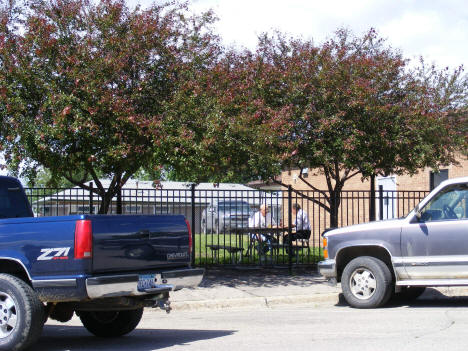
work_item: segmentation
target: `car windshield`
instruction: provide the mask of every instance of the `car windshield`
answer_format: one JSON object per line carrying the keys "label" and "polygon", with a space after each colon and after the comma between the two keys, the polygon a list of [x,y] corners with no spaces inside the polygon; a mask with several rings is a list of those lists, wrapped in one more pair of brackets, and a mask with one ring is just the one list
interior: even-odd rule
{"label": "car windshield", "polygon": [[251,211],[250,205],[248,203],[242,202],[224,202],[222,203],[218,203],[218,208],[220,211],[239,212],[246,212],[246,213]]}

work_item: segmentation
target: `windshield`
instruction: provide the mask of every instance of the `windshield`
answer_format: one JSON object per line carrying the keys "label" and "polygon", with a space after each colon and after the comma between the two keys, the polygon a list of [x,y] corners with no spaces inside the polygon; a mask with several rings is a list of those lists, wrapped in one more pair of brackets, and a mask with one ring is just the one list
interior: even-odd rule
{"label": "windshield", "polygon": [[219,211],[240,212],[248,213],[252,211],[249,204],[245,202],[221,202],[223,203],[218,203],[218,207]]}

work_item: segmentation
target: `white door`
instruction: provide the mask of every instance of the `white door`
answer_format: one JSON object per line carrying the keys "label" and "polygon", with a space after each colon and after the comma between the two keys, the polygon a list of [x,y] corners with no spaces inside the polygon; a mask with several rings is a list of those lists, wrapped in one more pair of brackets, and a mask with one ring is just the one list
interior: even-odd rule
{"label": "white door", "polygon": [[[390,176],[388,177],[378,177],[377,180],[376,203],[377,214],[377,218],[390,219],[397,217],[397,193],[396,191],[397,187],[396,180],[396,176]],[[382,212],[383,216],[380,216],[380,194],[379,190],[381,185],[383,188],[383,208]]]}

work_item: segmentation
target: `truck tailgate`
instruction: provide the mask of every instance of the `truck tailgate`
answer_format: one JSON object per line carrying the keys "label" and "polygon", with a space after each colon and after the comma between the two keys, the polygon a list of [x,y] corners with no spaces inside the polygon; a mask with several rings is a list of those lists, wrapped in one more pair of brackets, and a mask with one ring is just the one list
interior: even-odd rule
{"label": "truck tailgate", "polygon": [[181,266],[189,264],[190,260],[189,243],[189,235],[184,216],[176,215],[148,215],[146,216],[86,216],[92,221],[93,241],[93,263],[92,268],[93,272],[129,271]]}

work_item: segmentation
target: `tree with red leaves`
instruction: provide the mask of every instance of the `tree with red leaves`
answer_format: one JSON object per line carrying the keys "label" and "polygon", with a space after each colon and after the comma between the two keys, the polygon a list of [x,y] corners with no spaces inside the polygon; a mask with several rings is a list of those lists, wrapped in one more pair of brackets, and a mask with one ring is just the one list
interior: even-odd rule
{"label": "tree with red leaves", "polygon": [[[0,112],[5,157],[10,169],[21,170],[20,175],[33,177],[40,164],[56,176],[63,177],[73,184],[95,192],[102,198],[100,213],[107,213],[111,200],[125,182],[143,166],[162,165],[164,154],[157,151],[164,148],[165,140],[161,127],[167,105],[180,84],[195,70],[201,67],[218,52],[217,39],[209,28],[214,19],[210,12],[197,16],[190,14],[186,5],[176,3],[154,4],[146,9],[129,9],[123,0],[104,0],[97,2],[89,0],[34,0],[22,4],[11,1],[0,9],[0,93],[2,101]],[[110,187],[106,190],[100,182],[100,176],[111,178]],[[92,190],[85,182],[91,178],[96,186]]]}
{"label": "tree with red leaves", "polygon": [[450,126],[448,114],[466,98],[466,80],[462,79],[462,70],[444,71],[425,69],[423,65],[412,68],[399,51],[391,48],[372,30],[361,37],[355,37],[345,30],[339,30],[334,37],[319,46],[310,41],[284,38],[281,34],[261,37],[257,52],[228,53],[202,75],[186,83],[180,91],[182,102],[171,110],[172,120],[181,122],[181,128],[173,128],[166,134],[178,142],[182,132],[187,140],[173,157],[183,159],[188,162],[174,162],[182,167],[176,170],[185,178],[198,179],[211,176],[219,181],[235,179],[248,180],[258,176],[266,180],[291,167],[313,169],[325,176],[328,189],[320,189],[300,175],[301,179],[326,200],[310,199],[329,212],[331,226],[337,226],[342,189],[348,180],[356,176],[367,178],[380,174],[414,173],[420,168],[453,162],[463,136],[461,129]]}
{"label": "tree with red leaves", "polygon": [[[381,174],[413,174],[421,168],[430,167],[437,169],[439,165],[455,162],[454,156],[461,147],[464,136],[460,129],[450,125],[449,113],[465,101],[467,92],[466,78],[462,77],[462,69],[439,71],[434,68],[428,70],[422,65],[412,69],[399,51],[389,47],[373,29],[361,37],[355,37],[345,30],[339,30],[333,38],[318,46],[309,41],[287,40],[280,35],[275,38],[264,36],[261,42],[259,53],[265,63],[277,70],[282,77],[281,82],[272,92],[282,91],[270,106],[277,111],[290,110],[284,117],[291,127],[288,134],[271,129],[276,138],[289,140],[288,148],[277,155],[277,160],[285,166],[316,169],[325,176],[328,189],[319,189],[300,175],[301,179],[314,190],[322,194],[326,201],[318,204],[330,213],[330,226],[338,226],[338,214],[341,198],[341,193],[346,181],[355,176],[366,178]],[[257,134],[257,139],[267,143],[273,137],[263,138]]]}
{"label": "tree with red leaves", "polygon": [[199,70],[197,76],[185,82],[176,95],[172,106],[168,111],[162,127],[167,140],[166,159],[174,177],[179,180],[225,182],[246,182],[259,177],[267,178],[281,170],[281,164],[277,159],[277,154],[285,149],[284,142],[278,138],[278,134],[287,134],[288,126],[284,117],[289,107],[285,107],[285,111],[269,106],[270,99],[264,95],[262,86],[279,82],[279,78],[271,66],[263,64],[259,58],[247,51],[241,52],[229,51],[204,70]]}

